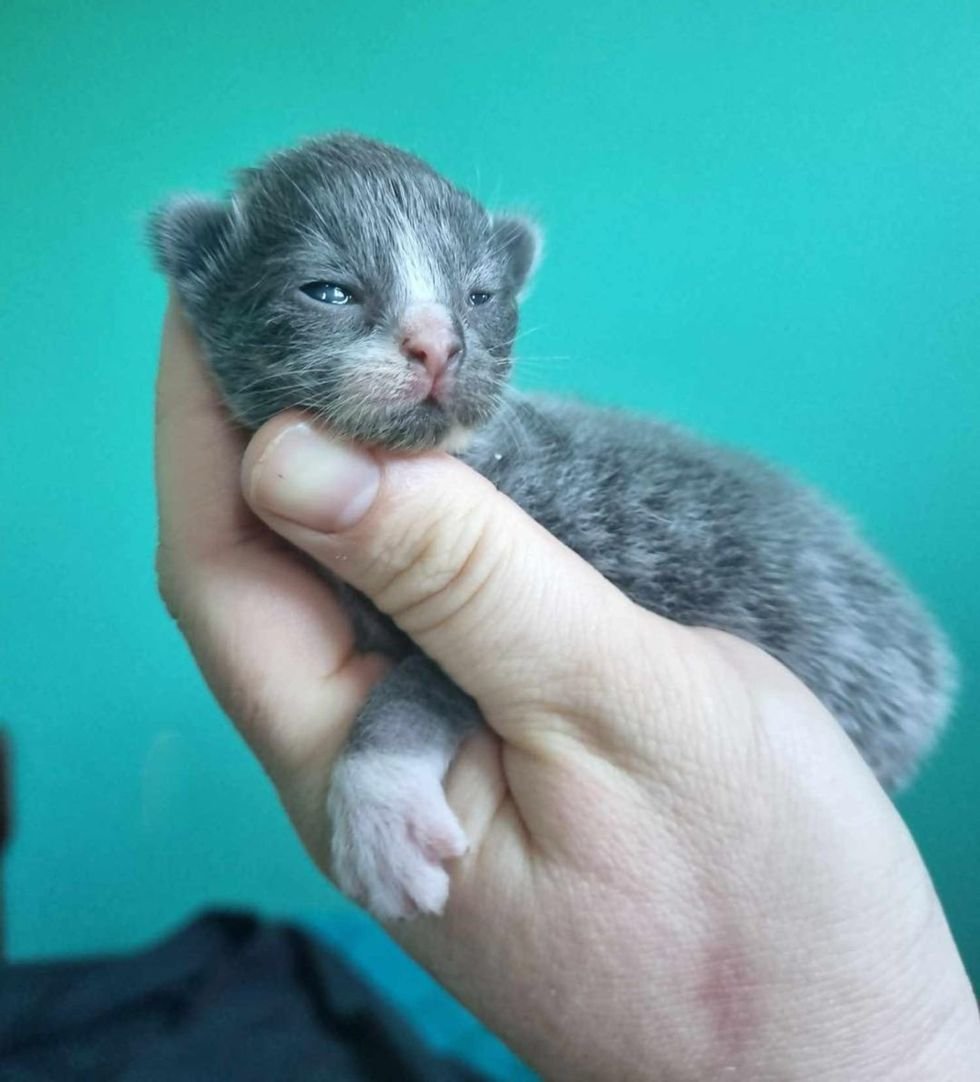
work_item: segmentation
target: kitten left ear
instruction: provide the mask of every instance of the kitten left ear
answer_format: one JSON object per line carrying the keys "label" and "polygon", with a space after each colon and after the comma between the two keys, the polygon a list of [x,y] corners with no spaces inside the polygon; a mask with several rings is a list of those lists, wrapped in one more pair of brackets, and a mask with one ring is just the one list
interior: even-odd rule
{"label": "kitten left ear", "polygon": [[159,269],[177,284],[202,272],[219,258],[229,242],[234,227],[234,215],[228,204],[215,200],[193,195],[182,195],[171,198],[151,214],[148,231],[150,244],[154,252]]}
{"label": "kitten left ear", "polygon": [[543,235],[539,226],[531,219],[521,215],[505,214],[494,214],[492,220],[493,236],[497,248],[506,255],[515,289],[519,292],[523,290],[539,264],[543,246]]}

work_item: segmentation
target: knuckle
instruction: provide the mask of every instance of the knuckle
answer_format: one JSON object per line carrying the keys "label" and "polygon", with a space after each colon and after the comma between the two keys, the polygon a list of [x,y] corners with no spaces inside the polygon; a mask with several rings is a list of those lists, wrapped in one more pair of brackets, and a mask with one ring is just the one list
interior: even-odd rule
{"label": "knuckle", "polygon": [[404,631],[413,636],[423,636],[450,622],[458,621],[465,610],[473,609],[485,595],[487,584],[506,555],[496,536],[492,541],[487,529],[486,514],[478,508],[445,507],[431,515],[403,541],[403,557],[390,565],[386,580],[375,601]]}

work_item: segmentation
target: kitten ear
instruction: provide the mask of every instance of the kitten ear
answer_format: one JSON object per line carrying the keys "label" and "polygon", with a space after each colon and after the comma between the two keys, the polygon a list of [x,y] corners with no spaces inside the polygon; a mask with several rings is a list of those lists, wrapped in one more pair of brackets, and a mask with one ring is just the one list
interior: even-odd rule
{"label": "kitten ear", "polygon": [[531,219],[522,215],[510,214],[494,214],[492,220],[494,241],[499,250],[506,255],[511,272],[513,284],[519,292],[523,290],[539,264],[543,246],[543,235],[539,226]]}
{"label": "kitten ear", "polygon": [[159,269],[177,283],[199,274],[218,260],[226,248],[234,230],[235,216],[229,205],[216,200],[193,195],[180,195],[169,199],[151,214],[148,230],[149,240]]}

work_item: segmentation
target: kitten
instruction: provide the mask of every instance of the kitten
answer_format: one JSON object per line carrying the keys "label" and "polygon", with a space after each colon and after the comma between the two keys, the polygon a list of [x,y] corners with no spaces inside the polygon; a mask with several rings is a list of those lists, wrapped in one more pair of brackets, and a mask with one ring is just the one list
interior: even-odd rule
{"label": "kitten", "polygon": [[[897,576],[859,540],[848,520],[811,492],[748,456],[710,445],[665,424],[557,399],[521,396],[507,388],[520,294],[536,264],[541,241],[536,226],[521,216],[491,214],[413,155],[361,137],[341,135],[305,143],[244,171],[227,202],[180,196],[157,210],[150,235],[160,269],[170,278],[198,334],[234,418],[253,429],[286,407],[305,407],[341,436],[398,449],[447,447],[477,469],[639,604],[682,623],[720,628],[762,646],[801,678],[837,718],[885,787],[901,786],[933,742],[950,708],[955,666],[940,631]],[[467,842],[443,795],[442,779],[461,739],[481,721],[475,704],[363,597],[337,583],[353,619],[361,649],[389,652],[399,662],[368,698],[333,774],[328,802],[334,872],[339,886],[384,919],[442,910],[450,887],[444,862],[463,853]]]}

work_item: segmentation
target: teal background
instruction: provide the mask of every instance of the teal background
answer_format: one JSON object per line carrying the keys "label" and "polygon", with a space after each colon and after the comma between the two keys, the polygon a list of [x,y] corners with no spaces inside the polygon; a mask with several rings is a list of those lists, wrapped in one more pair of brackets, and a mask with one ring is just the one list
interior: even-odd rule
{"label": "teal background", "polygon": [[159,933],[205,902],[233,901],[283,913],[328,913],[341,904],[308,865],[267,783],[210,699],[154,591],[151,444],[152,390],[163,289],[140,246],[143,213],[174,188],[222,189],[229,170],[297,137],[337,128],[360,130],[414,149],[488,202],[533,210],[547,229],[548,254],[525,315],[520,382],[653,411],[783,462],[841,500],[927,597],[952,634],[964,665],[964,689],[954,728],[901,808],[926,858],[975,981],[980,977],[980,816],[975,795],[980,764],[980,500],[978,439],[980,311],[980,7],[974,2],[864,2],[490,3],[307,2],[7,3],[0,10],[0,441],[0,713],[16,734],[18,831],[7,873],[10,948],[16,958],[133,945]]}

